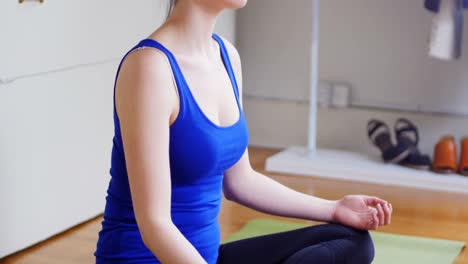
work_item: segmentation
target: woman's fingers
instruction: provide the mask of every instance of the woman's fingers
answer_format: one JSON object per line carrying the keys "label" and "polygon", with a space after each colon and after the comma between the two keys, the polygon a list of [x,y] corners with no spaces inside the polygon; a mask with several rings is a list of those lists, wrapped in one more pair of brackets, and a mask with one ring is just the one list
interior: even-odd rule
{"label": "woman's fingers", "polygon": [[373,228],[375,231],[378,227],[380,223],[380,220],[379,219],[377,210],[374,208],[375,211],[373,215],[374,219],[374,224]]}
{"label": "woman's fingers", "polygon": [[372,219],[370,223],[369,224],[369,229],[375,230],[379,226],[379,222],[378,213],[376,208],[370,208],[371,219]]}
{"label": "woman's fingers", "polygon": [[387,203],[386,202],[383,206],[384,211],[385,215],[386,222],[385,223],[386,225],[390,224],[391,218],[391,212],[390,205]]}
{"label": "woman's fingers", "polygon": [[390,224],[391,220],[391,216],[393,209],[391,205],[386,201],[382,199],[375,196],[367,196],[365,200],[366,204],[375,207],[378,213],[378,217],[380,222],[380,225],[386,225]]}
{"label": "woman's fingers", "polygon": [[[376,206],[382,209],[382,211],[379,210],[379,213],[383,215],[383,218],[384,220],[379,224],[384,225],[388,225],[390,220],[391,214],[390,208],[387,202],[383,204],[379,204]],[[380,218],[381,219],[382,221],[382,218]]]}
{"label": "woman's fingers", "polygon": [[379,221],[379,225],[381,226],[385,224],[386,223],[385,218],[385,214],[381,204],[380,203],[376,206],[378,213]]}
{"label": "woman's fingers", "polygon": [[370,205],[375,207],[376,206],[380,203],[381,204],[387,203],[388,202],[380,198],[373,196],[366,196],[366,197],[365,201],[367,205]]}

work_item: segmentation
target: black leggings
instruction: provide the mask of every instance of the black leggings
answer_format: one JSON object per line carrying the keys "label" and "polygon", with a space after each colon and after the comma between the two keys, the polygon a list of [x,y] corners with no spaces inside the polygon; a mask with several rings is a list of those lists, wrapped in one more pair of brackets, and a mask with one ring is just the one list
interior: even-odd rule
{"label": "black leggings", "polygon": [[314,263],[323,264],[366,264],[371,263],[374,257],[374,247],[369,232],[356,229],[337,224],[323,224],[321,225],[311,226],[284,232],[277,233],[249,238],[231,242],[220,245],[217,264],[306,264]]}

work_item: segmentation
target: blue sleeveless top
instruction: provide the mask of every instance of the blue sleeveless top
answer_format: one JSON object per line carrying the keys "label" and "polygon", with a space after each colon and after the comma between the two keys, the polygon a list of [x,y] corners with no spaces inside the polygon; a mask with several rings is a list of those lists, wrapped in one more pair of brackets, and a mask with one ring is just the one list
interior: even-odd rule
{"label": "blue sleeveless top", "polygon": [[[214,123],[204,114],[194,98],[177,62],[173,54],[159,42],[151,39],[145,39],[140,42],[125,55],[119,65],[116,76],[116,80],[124,58],[132,51],[141,47],[150,47],[158,49],[165,53],[169,60],[179,94],[180,106],[179,114],[174,122],[170,127],[170,144],[169,149],[171,178],[172,184],[171,217],[173,222],[181,232],[209,264],[216,264],[220,239],[220,232],[217,218],[222,198],[222,185],[224,172],[240,159],[248,144],[248,133],[246,121],[240,105],[238,88],[227,50],[221,38],[213,33],[213,38],[218,42],[223,63],[231,81],[239,112],[239,118],[234,124],[227,126],[220,126]],[[160,263],[154,255],[143,243],[134,215],[119,121],[115,106],[115,82],[114,85],[114,133],[110,173],[111,177],[107,191],[104,218],[94,254],[98,263]]]}

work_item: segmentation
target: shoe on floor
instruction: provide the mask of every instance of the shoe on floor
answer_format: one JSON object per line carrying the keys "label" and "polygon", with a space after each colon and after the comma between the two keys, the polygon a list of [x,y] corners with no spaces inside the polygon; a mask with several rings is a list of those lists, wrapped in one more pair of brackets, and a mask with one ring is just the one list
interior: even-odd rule
{"label": "shoe on floor", "polygon": [[403,118],[399,118],[394,125],[394,129],[397,141],[401,144],[411,145],[411,151],[409,155],[398,164],[412,168],[422,170],[429,170],[431,167],[431,161],[428,155],[423,154],[419,151],[418,147],[419,139],[419,133],[417,128],[410,120]]}
{"label": "shoe on floor", "polygon": [[461,141],[461,148],[459,164],[459,173],[465,176],[468,176],[468,137],[464,137]]}
{"label": "shoe on floor", "polygon": [[448,135],[441,138],[434,148],[434,158],[432,168],[432,170],[438,173],[457,173],[457,153],[455,140],[453,136]]}
{"label": "shoe on floor", "polygon": [[387,163],[399,163],[407,157],[411,151],[411,145],[405,142],[399,142],[396,146],[392,143],[390,131],[389,127],[383,122],[375,119],[371,119],[368,123],[367,130],[368,136],[371,142],[381,150],[382,154],[382,159]]}

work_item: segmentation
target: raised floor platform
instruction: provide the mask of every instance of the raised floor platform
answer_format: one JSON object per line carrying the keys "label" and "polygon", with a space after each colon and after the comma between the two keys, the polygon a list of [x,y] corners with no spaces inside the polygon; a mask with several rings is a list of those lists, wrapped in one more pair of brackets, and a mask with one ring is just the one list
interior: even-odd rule
{"label": "raised floor platform", "polygon": [[389,164],[385,164],[377,158],[373,158],[358,153],[336,150],[322,149],[318,149],[315,154],[309,154],[308,150],[304,147],[292,146],[268,158],[265,164],[265,170],[269,172],[326,178],[339,179],[370,183],[393,186],[400,186],[423,189],[452,192],[464,193],[468,193],[468,177],[455,174],[438,174],[428,171],[421,171],[397,165]]}

